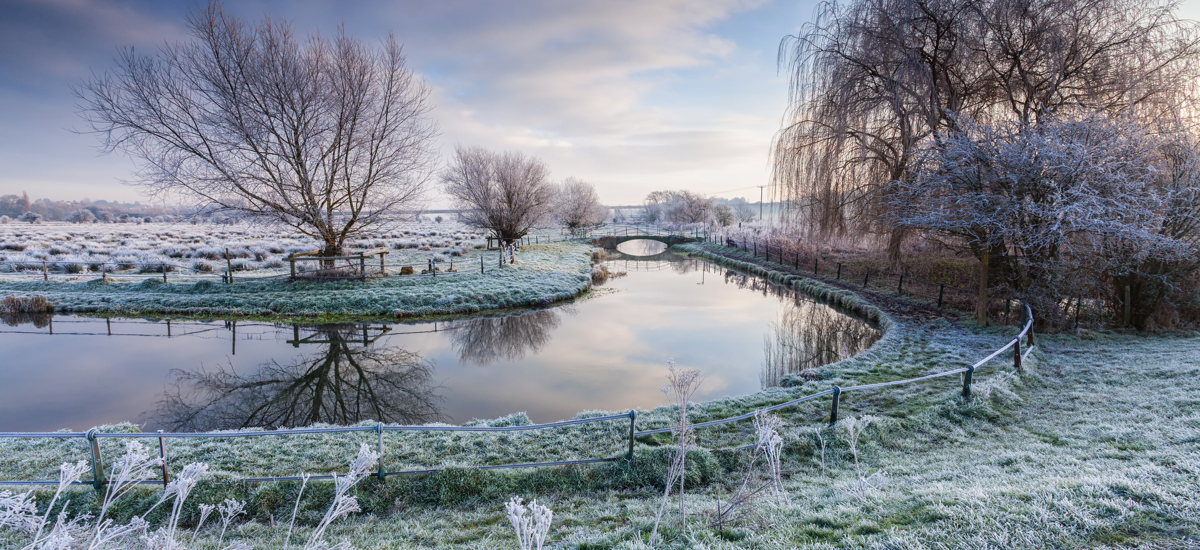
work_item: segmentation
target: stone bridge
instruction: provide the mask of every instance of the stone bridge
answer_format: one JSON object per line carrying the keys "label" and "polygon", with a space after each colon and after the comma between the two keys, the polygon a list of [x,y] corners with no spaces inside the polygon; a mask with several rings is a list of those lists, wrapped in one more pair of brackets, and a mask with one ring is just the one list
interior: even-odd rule
{"label": "stone bridge", "polygon": [[603,236],[594,238],[592,242],[594,246],[599,246],[608,249],[615,249],[619,244],[633,240],[650,240],[660,242],[665,244],[669,247],[673,245],[700,241],[702,239],[678,235],[629,235],[625,236]]}

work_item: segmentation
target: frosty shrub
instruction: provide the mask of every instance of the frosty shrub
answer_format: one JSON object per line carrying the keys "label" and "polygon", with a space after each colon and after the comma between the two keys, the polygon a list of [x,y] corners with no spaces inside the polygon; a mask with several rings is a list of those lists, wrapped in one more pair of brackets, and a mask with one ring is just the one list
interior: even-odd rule
{"label": "frosty shrub", "polygon": [[30,296],[23,296],[9,295],[0,301],[0,313],[6,314],[23,313],[46,313],[54,311],[54,305],[49,302],[44,295],[36,295]]}
{"label": "frosty shrub", "polygon": [[513,497],[505,505],[508,518],[514,528],[520,550],[541,550],[551,525],[553,513],[548,507],[539,505],[535,499],[525,506],[521,497]]}

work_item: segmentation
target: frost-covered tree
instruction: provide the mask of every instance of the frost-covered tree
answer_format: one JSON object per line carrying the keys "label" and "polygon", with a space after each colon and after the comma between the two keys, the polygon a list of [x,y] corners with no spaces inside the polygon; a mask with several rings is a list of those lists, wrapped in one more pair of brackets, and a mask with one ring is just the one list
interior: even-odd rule
{"label": "frost-covered tree", "polygon": [[675,191],[666,190],[651,192],[643,202],[647,220],[651,222],[664,222],[682,224],[705,222],[711,213],[714,205],[713,200],[693,191],[685,190]]}
{"label": "frost-covered tree", "polygon": [[76,223],[91,223],[95,221],[96,217],[89,209],[79,209],[72,212],[66,217],[65,221]]}
{"label": "frost-covered tree", "polygon": [[166,45],[150,55],[122,49],[113,72],[86,80],[76,92],[84,104],[83,116],[92,130],[102,137],[105,151],[121,150],[140,161],[139,184],[159,196],[175,196],[255,218],[275,220],[323,243],[325,255],[339,255],[346,240],[393,219],[401,210],[418,205],[433,169],[435,125],[427,118],[429,88],[408,68],[400,45],[390,36],[375,50],[349,37],[340,28],[332,41],[316,35],[299,41],[288,24],[265,19],[255,27],[226,14],[218,2],[190,14],[186,24],[193,39]]}
{"label": "frost-covered tree", "polygon": [[829,233],[864,231],[890,234],[894,252],[906,229],[889,225],[890,181],[913,181],[913,162],[937,133],[956,131],[956,121],[965,118],[993,124],[1012,120],[1034,125],[1072,108],[1153,119],[1173,105],[1187,104],[1200,57],[1196,25],[1177,16],[1178,3],[1167,0],[853,0],[822,2],[813,21],[780,45],[780,60],[790,74],[790,104],[773,149],[774,191],[789,207],[784,219]]}
{"label": "frost-covered tree", "polygon": [[988,257],[990,285],[1010,287],[1017,296],[1033,302],[1044,318],[1061,309],[1054,305],[1085,290],[1107,295],[1104,287],[1116,278],[1133,277],[1167,282],[1163,274],[1146,266],[1195,258],[1196,247],[1163,229],[1169,204],[1178,201],[1180,191],[1165,186],[1161,165],[1163,140],[1132,120],[1088,112],[1074,117],[1063,116],[1034,123],[979,124],[965,120],[955,122],[959,129],[931,140],[916,160],[912,181],[895,180],[891,185],[890,220],[899,227],[921,230],[942,238],[948,245],[964,245],[977,258]]}
{"label": "frost-covered tree", "polygon": [[603,223],[608,210],[600,203],[599,197],[594,186],[588,182],[572,177],[567,177],[558,187],[554,210],[554,217],[558,223],[571,230],[595,226]]}
{"label": "frost-covered tree", "polygon": [[497,152],[478,147],[458,146],[450,164],[441,174],[446,193],[453,197],[463,212],[459,221],[470,226],[490,231],[505,243],[511,243],[523,237],[533,228],[547,221],[552,214],[555,204],[555,188],[548,178],[550,169],[540,160],[515,152]]}

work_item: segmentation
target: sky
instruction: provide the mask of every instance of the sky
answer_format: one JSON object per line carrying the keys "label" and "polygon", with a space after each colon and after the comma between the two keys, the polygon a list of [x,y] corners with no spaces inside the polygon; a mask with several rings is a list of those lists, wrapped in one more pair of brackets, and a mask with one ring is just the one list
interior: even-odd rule
{"label": "sky", "polygon": [[[769,147],[786,105],[787,78],[776,71],[777,52],[781,39],[796,32],[812,13],[816,0],[630,0],[446,1],[370,0],[351,2],[251,0],[225,3],[226,11],[251,23],[267,18],[287,20],[299,34],[333,35],[341,23],[352,36],[374,46],[391,32],[404,47],[409,66],[432,87],[433,117],[440,129],[437,146],[446,160],[458,144],[517,151],[545,160],[556,181],[572,176],[594,183],[605,205],[638,205],[649,192],[661,189],[689,189],[714,196],[758,198],[758,185],[767,184]],[[148,201],[138,187],[124,182],[132,178],[136,163],[122,153],[100,154],[98,136],[87,134],[72,89],[91,76],[109,70],[120,46],[149,53],[162,45],[188,39],[184,18],[195,2],[116,0],[0,0],[0,194],[28,192],[32,198]],[[431,206],[450,206],[434,185]]]}
{"label": "sky", "polygon": [[[605,205],[634,205],[655,189],[688,189],[717,197],[759,199],[757,186],[769,183],[769,148],[787,103],[787,78],[776,70],[779,42],[811,18],[817,0],[362,0],[351,2],[312,0],[247,0],[225,3],[227,12],[252,23],[267,17],[290,22],[298,34],[333,35],[340,23],[351,36],[373,45],[392,32],[404,46],[410,67],[432,87],[433,118],[441,128],[437,146],[446,160],[457,144],[523,152],[546,161],[556,181],[572,176],[594,183]],[[196,3],[161,0],[0,0],[0,194],[28,192],[32,198],[148,201],[138,187],[124,182],[132,178],[136,162],[120,153],[101,155],[98,136],[78,132],[84,128],[72,88],[91,76],[109,70],[119,47],[132,46],[143,53],[187,38],[185,15]],[[1200,20],[1200,0],[1185,0],[1179,10],[1183,17]],[[430,207],[452,206],[433,184]]]}

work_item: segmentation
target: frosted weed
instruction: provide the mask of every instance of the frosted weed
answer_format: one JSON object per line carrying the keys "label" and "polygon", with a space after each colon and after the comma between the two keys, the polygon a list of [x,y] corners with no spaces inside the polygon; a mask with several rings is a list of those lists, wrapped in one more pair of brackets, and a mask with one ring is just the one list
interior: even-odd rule
{"label": "frosted weed", "polygon": [[505,505],[507,516],[514,528],[520,550],[541,550],[550,529],[553,513],[548,507],[539,505],[535,499],[525,506],[521,497],[513,497]]}

